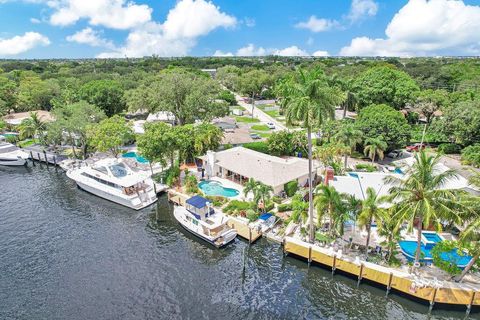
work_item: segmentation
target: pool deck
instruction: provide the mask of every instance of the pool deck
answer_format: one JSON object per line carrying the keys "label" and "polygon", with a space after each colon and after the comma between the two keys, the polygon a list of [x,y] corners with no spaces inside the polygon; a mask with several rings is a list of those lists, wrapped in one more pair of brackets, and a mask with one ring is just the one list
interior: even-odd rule
{"label": "pool deck", "polygon": [[237,196],[233,197],[228,197],[228,199],[233,200],[231,199],[238,200],[244,200],[245,198],[243,193],[243,189],[244,189],[242,185],[235,183],[229,180],[217,177],[212,177],[208,180],[211,181],[215,181],[221,183],[223,187],[235,189],[239,191],[239,193]]}
{"label": "pool deck", "polygon": [[431,308],[436,303],[467,306],[467,312],[470,311],[471,306],[480,306],[480,284],[476,283],[459,283],[448,281],[442,281],[435,278],[419,277],[410,273],[361,260],[359,257],[352,258],[339,252],[335,252],[330,248],[326,248],[315,245],[287,236],[284,240],[284,250],[286,254],[290,253],[302,258],[307,259],[308,263],[314,262],[331,268],[333,273],[338,270],[357,277],[359,281],[365,279],[384,286],[388,292],[392,289],[407,295],[412,298],[420,299],[429,302]]}

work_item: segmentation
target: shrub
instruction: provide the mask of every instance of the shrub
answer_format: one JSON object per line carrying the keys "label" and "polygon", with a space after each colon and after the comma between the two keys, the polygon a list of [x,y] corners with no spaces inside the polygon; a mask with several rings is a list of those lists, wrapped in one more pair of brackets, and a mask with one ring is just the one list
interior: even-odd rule
{"label": "shrub", "polygon": [[274,203],[272,202],[268,202],[265,207],[265,212],[269,212],[269,211],[273,210],[274,206]]}
{"label": "shrub", "polygon": [[224,204],[228,202],[228,200],[226,197],[218,196],[206,196],[206,200],[207,199],[216,207],[220,207]]}
{"label": "shrub", "polygon": [[185,188],[187,193],[190,194],[194,194],[198,192],[198,182],[196,176],[192,174],[188,174],[188,172],[185,178]]}
{"label": "shrub", "polygon": [[462,148],[458,145],[453,143],[444,143],[439,145],[437,151],[441,153],[448,154],[456,154],[460,153],[461,149]]}
{"label": "shrub", "polygon": [[358,163],[360,164],[356,164],[355,168],[358,170],[362,171],[371,172],[376,172],[377,170],[378,169],[374,166],[369,164],[362,163]]}
{"label": "shrub", "polygon": [[254,222],[254,221],[258,220],[259,214],[254,211],[255,210],[250,209],[246,211],[246,216],[250,222]]}
{"label": "shrub", "polygon": [[157,179],[159,178],[159,180],[171,187],[172,186],[173,186],[179,177],[180,175],[180,168],[177,166],[173,166],[166,170],[161,173]]}
{"label": "shrub", "polygon": [[298,189],[298,183],[296,180],[292,180],[284,185],[284,190],[288,197],[290,197],[294,196]]}
{"label": "shrub", "polygon": [[254,142],[243,144],[243,147],[259,152],[267,154],[269,154],[269,152],[267,144],[264,142],[260,141],[258,142]]}
{"label": "shrub", "polygon": [[464,164],[471,165],[476,167],[480,167],[480,144],[476,144],[467,147],[462,150],[461,155],[462,161]]}
{"label": "shrub", "polygon": [[222,210],[226,213],[232,213],[235,211],[239,212],[241,211],[245,211],[249,209],[251,209],[251,203],[249,202],[241,201],[237,200],[233,200]]}
{"label": "shrub", "polygon": [[273,196],[272,199],[273,202],[277,204],[280,204],[282,202],[282,198],[278,196]]}
{"label": "shrub", "polygon": [[279,204],[277,207],[278,212],[283,212],[292,210],[292,208],[291,204]]}

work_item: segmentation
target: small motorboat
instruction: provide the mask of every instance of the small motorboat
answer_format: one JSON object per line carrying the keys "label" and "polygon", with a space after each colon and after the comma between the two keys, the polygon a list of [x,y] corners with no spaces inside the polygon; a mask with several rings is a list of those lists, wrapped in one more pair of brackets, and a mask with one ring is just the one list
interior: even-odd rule
{"label": "small motorboat", "polygon": [[6,142],[0,142],[0,165],[9,166],[22,166],[26,165],[27,160],[29,157],[29,155],[14,145]]}

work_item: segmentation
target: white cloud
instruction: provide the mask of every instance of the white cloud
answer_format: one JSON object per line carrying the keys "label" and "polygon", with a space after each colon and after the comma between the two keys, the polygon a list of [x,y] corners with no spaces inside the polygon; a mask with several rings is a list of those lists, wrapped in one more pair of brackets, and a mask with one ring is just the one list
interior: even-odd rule
{"label": "white cloud", "polygon": [[248,27],[253,27],[257,24],[256,23],[255,19],[247,17],[245,17],[244,20],[245,25]]}
{"label": "white cloud", "polygon": [[321,18],[317,18],[314,14],[309,18],[309,20],[305,22],[301,22],[295,25],[296,28],[305,29],[307,29],[311,31],[316,33],[326,31],[338,26],[338,21]]}
{"label": "white cloud", "polygon": [[154,54],[161,56],[185,56],[196,44],[198,37],[203,36],[220,27],[229,28],[235,26],[237,22],[236,18],[220,11],[220,8],[216,6],[211,2],[204,0],[180,0],[169,12],[165,21],[163,24],[151,21],[133,29],[129,34],[123,47],[117,49],[110,52],[101,53],[98,57],[104,58],[109,57],[137,57],[146,56]]}
{"label": "white cloud", "polygon": [[36,18],[30,18],[30,22],[33,24],[37,24],[41,23],[41,20],[40,20]]}
{"label": "white cloud", "polygon": [[86,28],[73,34],[74,35],[67,36],[66,40],[70,42],[75,42],[81,44],[85,44],[96,47],[104,47],[112,49],[115,47],[112,42],[101,37],[98,32],[89,27]]}
{"label": "white cloud", "polygon": [[233,53],[229,52],[224,52],[220,50],[216,50],[213,55],[215,57],[230,57],[234,56]]}
{"label": "white cloud", "polygon": [[0,38],[0,56],[10,56],[19,54],[30,50],[35,47],[40,46],[46,46],[50,44],[49,39],[45,36],[36,32],[27,32],[21,36],[16,36],[12,38],[6,39]]}
{"label": "white cloud", "polygon": [[320,50],[316,51],[312,54],[315,57],[325,57],[329,56],[329,55],[328,51]]}
{"label": "white cloud", "polygon": [[352,23],[356,22],[368,16],[374,16],[377,14],[378,10],[378,5],[375,1],[371,0],[352,0],[350,11],[347,17]]}
{"label": "white cloud", "polygon": [[257,48],[256,46],[252,44],[248,44],[248,45],[237,50],[236,55],[239,56],[263,56],[267,54],[267,51],[262,47]]}
{"label": "white cloud", "polygon": [[309,56],[309,54],[305,51],[301,49],[296,46],[291,46],[283,49],[277,50],[276,49],[273,53],[274,55],[283,56]]}
{"label": "white cloud", "polygon": [[52,0],[47,2],[50,7],[54,9],[54,13],[50,16],[50,23],[54,25],[65,26],[74,24],[81,19],[88,19],[90,24],[96,26],[101,25],[109,28],[118,29],[129,29],[143,24],[150,21],[152,9],[147,5],[139,5],[129,1],[123,0]]}
{"label": "white cloud", "polygon": [[377,56],[403,56],[436,55],[445,50],[459,54],[474,55],[480,53],[480,10],[479,6],[466,5],[463,1],[445,0],[410,0],[393,18],[385,30],[386,38],[374,39],[366,37],[359,37],[352,40],[350,45],[341,49],[340,55]]}
{"label": "white cloud", "polygon": [[226,28],[235,26],[237,22],[235,17],[230,16],[220,11],[219,7],[215,6],[212,2],[208,2],[203,0],[182,0],[169,12],[166,20],[163,26],[165,36],[170,39],[185,38],[193,38],[204,35],[219,27],[224,27]]}

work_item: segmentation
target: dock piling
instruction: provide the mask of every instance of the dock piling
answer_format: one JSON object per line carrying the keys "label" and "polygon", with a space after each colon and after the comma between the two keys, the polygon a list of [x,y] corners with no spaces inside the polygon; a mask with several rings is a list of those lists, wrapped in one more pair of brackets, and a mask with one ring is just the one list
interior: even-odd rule
{"label": "dock piling", "polygon": [[336,257],[337,259],[336,253],[333,257],[332,272],[332,276],[334,275],[336,268]]}
{"label": "dock piling", "polygon": [[364,266],[363,263],[360,266],[359,275],[358,273],[357,288],[358,288],[362,279],[363,267]]}
{"label": "dock piling", "polygon": [[33,154],[32,150],[31,152],[30,150],[30,156],[33,166],[35,166],[35,162],[34,159],[35,161]]}
{"label": "dock piling", "polygon": [[393,273],[390,273],[388,283],[386,293],[386,295],[387,297],[390,292],[391,290],[391,285],[393,277]]}

